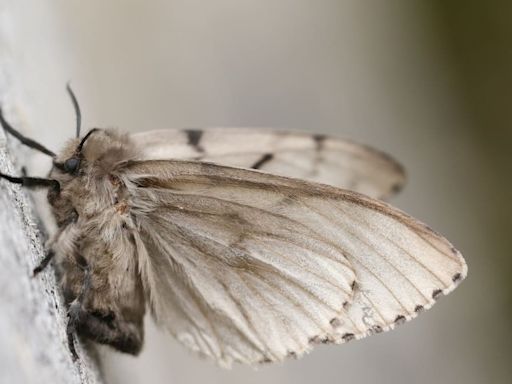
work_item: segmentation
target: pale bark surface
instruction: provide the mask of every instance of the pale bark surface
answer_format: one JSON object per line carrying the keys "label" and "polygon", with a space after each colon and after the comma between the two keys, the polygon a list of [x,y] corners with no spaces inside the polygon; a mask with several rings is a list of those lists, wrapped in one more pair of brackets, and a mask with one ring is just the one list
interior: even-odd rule
{"label": "pale bark surface", "polygon": [[[20,187],[1,180],[0,185],[0,383],[102,383],[101,377],[95,361],[81,345],[77,346],[80,357],[78,361],[73,363],[69,352],[65,330],[67,322],[66,310],[60,291],[56,285],[56,280],[52,264],[37,277],[32,278],[32,270],[39,260],[43,259],[43,233],[38,228],[37,221],[34,217],[30,199]],[[4,132],[0,131],[0,172],[14,174],[15,170],[9,156]]]}
{"label": "pale bark surface", "polygon": [[[68,348],[66,335],[67,315],[61,293],[57,286],[52,263],[38,276],[32,279],[32,270],[43,257],[45,233],[35,212],[32,196],[18,186],[0,179],[0,384],[29,383],[101,383],[102,379],[95,359],[80,344],[76,347],[80,356],[79,361],[73,362]],[[20,66],[23,49],[18,49],[17,40],[22,40],[22,34],[15,28],[18,24],[12,12],[16,1],[0,1],[0,102],[7,117],[15,127],[29,135],[30,121],[24,112],[31,109],[30,98],[24,98],[24,89]],[[26,164],[26,153],[13,138],[5,136],[4,130],[0,128],[0,173],[19,175],[22,162]],[[16,167],[12,162],[17,156]]]}

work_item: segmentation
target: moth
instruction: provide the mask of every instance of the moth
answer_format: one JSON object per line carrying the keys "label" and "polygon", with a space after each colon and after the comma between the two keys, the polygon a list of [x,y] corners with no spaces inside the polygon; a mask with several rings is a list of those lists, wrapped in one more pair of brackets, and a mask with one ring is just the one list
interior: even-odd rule
{"label": "moth", "polygon": [[48,241],[46,255],[33,272],[40,273],[53,259],[68,308],[67,331],[71,356],[76,360],[75,339],[78,335],[136,356],[143,346],[143,317],[148,309],[157,324],[190,349],[228,368],[234,361],[253,365],[302,356],[318,343],[341,343],[389,330],[431,307],[441,295],[451,292],[466,275],[468,269],[462,256],[446,239],[421,222],[380,200],[397,193],[405,181],[404,169],[388,155],[369,147],[324,135],[235,128],[166,130],[127,134],[115,130],[94,128],[82,137],[80,108],[69,85],[67,89],[77,115],[76,136],[57,154],[16,131],[0,112],[0,122],[5,130],[26,145],[52,157],[54,163],[47,179],[0,174],[3,179],[30,188],[47,188],[49,201],[58,229]]}

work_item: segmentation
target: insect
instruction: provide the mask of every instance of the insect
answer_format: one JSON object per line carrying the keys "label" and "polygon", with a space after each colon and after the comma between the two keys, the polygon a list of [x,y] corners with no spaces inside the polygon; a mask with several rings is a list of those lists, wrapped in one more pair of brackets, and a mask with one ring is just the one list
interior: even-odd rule
{"label": "insect", "polygon": [[325,136],[251,129],[186,129],[124,134],[115,130],[95,128],[81,136],[81,113],[75,97],[68,85],[77,118],[76,136],[57,154],[16,131],[0,112],[0,121],[5,130],[30,147],[51,156],[54,162],[48,178],[18,177],[0,174],[3,179],[30,188],[46,188],[58,229],[49,240],[47,254],[33,272],[37,275],[53,258],[70,315],[67,328],[70,352],[76,360],[75,335],[107,344],[120,351],[137,355],[143,346],[143,316],[148,308],[157,323],[190,349],[227,367],[236,361],[253,365],[301,356],[318,343],[341,343],[389,330],[431,307],[440,296],[451,292],[468,273],[464,258],[446,239],[417,220],[378,199],[395,194],[405,181],[403,169],[391,157],[365,146]]}

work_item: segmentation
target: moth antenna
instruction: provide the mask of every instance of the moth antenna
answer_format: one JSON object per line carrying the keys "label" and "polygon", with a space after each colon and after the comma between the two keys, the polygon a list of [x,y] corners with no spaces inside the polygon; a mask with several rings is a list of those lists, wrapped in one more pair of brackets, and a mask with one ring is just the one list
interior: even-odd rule
{"label": "moth antenna", "polygon": [[34,140],[24,136],[10,125],[5,119],[3,113],[1,106],[0,107],[0,123],[4,129],[6,131],[17,139],[23,144],[30,148],[34,149],[47,155],[54,158],[56,157],[55,153],[45,147]]}
{"label": "moth antenna", "polygon": [[88,138],[89,138],[91,134],[99,130],[98,128],[93,128],[87,133],[81,141],[77,148],[77,153],[81,153],[83,146]]}
{"label": "moth antenna", "polygon": [[79,105],[76,97],[73,91],[70,86],[70,85],[69,81],[66,86],[66,89],[70,97],[75,111],[76,117],[76,135],[77,139],[80,135],[81,125],[81,113]]}

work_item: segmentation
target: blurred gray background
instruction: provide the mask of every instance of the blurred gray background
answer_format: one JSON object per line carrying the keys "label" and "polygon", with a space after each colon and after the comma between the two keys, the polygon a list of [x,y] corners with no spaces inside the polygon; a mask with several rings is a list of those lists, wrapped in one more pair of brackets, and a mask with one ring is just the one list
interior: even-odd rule
{"label": "blurred gray background", "polygon": [[[418,319],[391,332],[341,346],[321,347],[303,359],[255,370],[239,366],[227,372],[193,356],[147,321],[147,342],[141,357],[133,358],[100,348],[108,383],[341,383],[456,383],[509,382],[512,372],[510,362],[512,309],[510,274],[511,225],[512,51],[511,5],[473,1],[349,0],[226,0],[80,1],[0,0],[0,49],[8,50],[9,64],[17,69],[10,81],[17,85],[7,101],[18,109],[33,137],[55,150],[74,134],[74,115],[63,86],[70,80],[82,106],[85,126],[116,127],[130,131],[175,127],[220,126],[263,126],[298,129],[346,136],[389,152],[406,166],[410,178],[406,189],[392,203],[443,233],[463,252],[469,265],[469,277],[459,288]],[[30,173],[43,174],[48,165],[34,156]]]}

